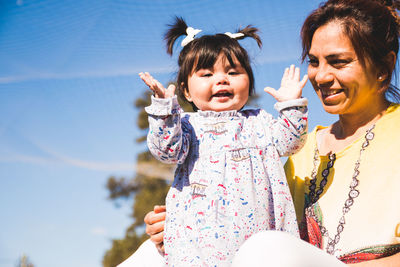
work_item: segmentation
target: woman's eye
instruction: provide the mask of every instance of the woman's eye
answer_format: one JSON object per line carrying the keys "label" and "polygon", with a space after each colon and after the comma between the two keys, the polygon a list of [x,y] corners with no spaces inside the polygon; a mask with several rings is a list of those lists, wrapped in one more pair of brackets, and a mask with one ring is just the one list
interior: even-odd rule
{"label": "woman's eye", "polygon": [[313,67],[317,67],[318,65],[318,60],[314,59],[308,59],[308,64]]}
{"label": "woman's eye", "polygon": [[330,65],[331,65],[337,68],[343,67],[350,62],[347,60],[337,59],[332,61],[331,60]]}
{"label": "woman's eye", "polygon": [[200,76],[202,77],[211,77],[212,75],[212,73],[205,73]]}
{"label": "woman's eye", "polygon": [[237,75],[240,73],[236,71],[231,71],[227,73],[230,75]]}

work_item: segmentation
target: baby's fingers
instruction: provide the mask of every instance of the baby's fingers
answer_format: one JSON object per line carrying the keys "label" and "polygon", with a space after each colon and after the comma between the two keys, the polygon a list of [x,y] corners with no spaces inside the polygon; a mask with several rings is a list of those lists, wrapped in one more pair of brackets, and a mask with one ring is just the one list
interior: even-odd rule
{"label": "baby's fingers", "polygon": [[282,81],[283,81],[287,79],[288,79],[289,75],[289,68],[285,68],[282,78],[281,82]]}
{"label": "baby's fingers", "polygon": [[147,86],[152,90],[157,98],[164,98],[165,90],[165,89],[161,83],[155,79],[147,72],[143,73],[139,73],[140,78],[144,81]]}
{"label": "baby's fingers", "polygon": [[300,77],[300,68],[296,67],[292,63],[289,68],[285,68],[285,70],[282,78],[282,82],[294,80],[295,81],[299,81]]}
{"label": "baby's fingers", "polygon": [[174,84],[170,84],[165,91],[165,98],[173,97],[175,94],[176,86]]}
{"label": "baby's fingers", "polygon": [[287,75],[283,75],[287,77],[284,78],[291,80],[293,80],[295,78],[296,70],[295,66],[293,65],[294,64],[290,65],[290,67],[285,69],[285,74],[286,74],[287,71]]}
{"label": "baby's fingers", "polygon": [[305,85],[308,79],[308,75],[306,75],[308,74],[304,75],[302,80],[301,80],[299,84],[300,84],[300,88],[304,88]]}
{"label": "baby's fingers", "polygon": [[271,87],[266,87],[265,86],[264,91],[268,93],[272,96],[275,97],[276,93],[277,95],[277,90]]}
{"label": "baby's fingers", "polygon": [[296,67],[294,70],[294,74],[293,77],[294,81],[299,81],[300,79],[300,68]]}
{"label": "baby's fingers", "polygon": [[144,73],[142,72],[138,74],[140,75],[139,76],[142,80],[150,89],[154,91],[156,86],[157,86],[154,78],[147,72]]}
{"label": "baby's fingers", "polygon": [[145,72],[146,73],[141,72],[140,71],[139,76],[146,85],[151,88],[153,85],[153,78],[149,73]]}

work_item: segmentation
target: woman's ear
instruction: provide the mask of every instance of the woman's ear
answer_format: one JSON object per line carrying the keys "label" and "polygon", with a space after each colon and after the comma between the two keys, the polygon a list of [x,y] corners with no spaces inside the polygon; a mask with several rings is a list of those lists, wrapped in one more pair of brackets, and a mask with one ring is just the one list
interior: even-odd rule
{"label": "woman's ear", "polygon": [[[397,58],[395,53],[393,52],[395,51],[390,51],[385,57],[386,66],[388,67],[388,70],[394,70]],[[378,74],[377,80],[380,82],[383,82],[387,80],[387,79],[391,77],[388,77],[389,73],[390,72],[387,71],[379,73]]]}
{"label": "woman's ear", "polygon": [[377,80],[381,85],[379,91],[383,93],[387,90],[390,84],[389,83],[391,77],[388,76],[393,72],[393,71],[395,67],[397,57],[395,53],[392,51],[386,55],[384,60],[385,60],[387,68],[387,69],[383,71],[378,73]]}
{"label": "woman's ear", "polygon": [[184,85],[183,81],[181,84],[181,88],[183,89],[183,93],[187,101],[192,102],[192,98],[191,98],[188,88]]}
{"label": "woman's ear", "polygon": [[391,69],[394,70],[397,58],[397,56],[395,52],[394,51],[390,51],[386,56],[385,58],[386,62],[390,63],[387,65],[391,66]]}

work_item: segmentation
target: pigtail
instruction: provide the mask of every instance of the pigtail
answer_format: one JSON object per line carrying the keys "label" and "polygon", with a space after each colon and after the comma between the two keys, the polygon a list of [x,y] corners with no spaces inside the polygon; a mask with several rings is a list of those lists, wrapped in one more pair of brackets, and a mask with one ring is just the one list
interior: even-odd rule
{"label": "pigtail", "polygon": [[171,28],[165,33],[164,39],[167,43],[167,53],[172,56],[173,50],[173,46],[175,42],[180,36],[185,35],[186,35],[186,30],[188,27],[185,21],[180,17],[175,16],[175,21],[173,24],[167,25]]}
{"label": "pigtail", "polygon": [[236,37],[236,39],[243,39],[247,37],[250,37],[256,40],[257,44],[259,47],[260,48],[262,47],[262,43],[261,39],[257,33],[258,32],[259,32],[258,28],[251,26],[253,25],[249,25],[242,29],[239,28],[237,31],[237,33],[241,33],[244,35],[240,37]]}

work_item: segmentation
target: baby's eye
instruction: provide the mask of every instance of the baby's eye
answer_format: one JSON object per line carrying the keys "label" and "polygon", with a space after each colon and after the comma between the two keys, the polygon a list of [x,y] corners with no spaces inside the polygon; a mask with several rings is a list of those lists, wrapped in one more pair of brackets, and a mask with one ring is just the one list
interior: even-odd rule
{"label": "baby's eye", "polygon": [[237,71],[232,71],[234,70],[230,71],[227,73],[230,75],[236,75],[241,74]]}
{"label": "baby's eye", "polygon": [[211,77],[212,75],[212,73],[205,73],[200,76],[202,77]]}

